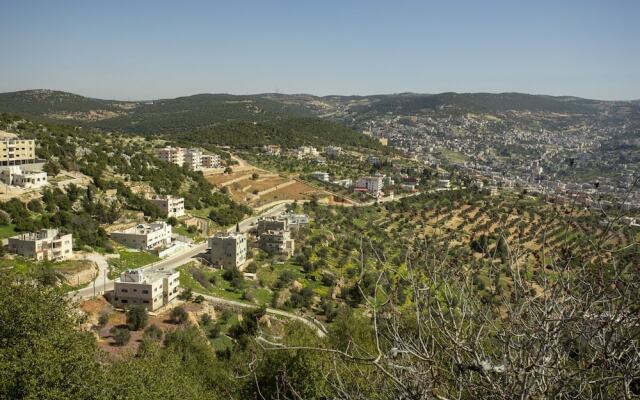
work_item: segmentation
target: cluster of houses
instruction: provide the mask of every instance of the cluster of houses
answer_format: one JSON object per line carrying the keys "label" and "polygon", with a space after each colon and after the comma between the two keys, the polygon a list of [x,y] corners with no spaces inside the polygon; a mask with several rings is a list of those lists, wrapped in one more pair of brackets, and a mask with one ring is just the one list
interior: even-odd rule
{"label": "cluster of houses", "polygon": [[[263,153],[270,156],[286,156],[298,159],[303,159],[312,158],[321,163],[325,163],[326,159],[322,156],[320,151],[316,147],[310,146],[301,146],[293,149],[283,150],[279,145],[264,145],[262,148]],[[326,146],[324,149],[324,154],[326,157],[335,158],[342,155],[342,148],[338,146]]]}
{"label": "cluster of houses", "polygon": [[167,146],[156,150],[156,156],[162,161],[175,164],[179,166],[185,166],[194,171],[211,168],[217,168],[221,166],[220,157],[214,154],[205,154],[201,149],[195,148],[187,148]]}
{"label": "cluster of houses", "polygon": [[36,144],[35,140],[20,139],[14,134],[0,131],[0,179],[5,185],[26,188],[41,188],[48,184],[47,173],[42,171],[42,163],[37,161],[35,153]]}
{"label": "cluster of houses", "polygon": [[[383,191],[384,187],[394,185],[393,179],[382,174],[369,176],[363,176],[357,179],[355,183],[350,179],[343,179],[331,181],[329,173],[321,171],[316,171],[311,174],[313,178],[323,182],[329,182],[345,188],[353,188],[353,192],[360,192],[367,193],[376,198],[382,197],[385,193]],[[411,189],[415,189],[415,185],[414,187]]]}

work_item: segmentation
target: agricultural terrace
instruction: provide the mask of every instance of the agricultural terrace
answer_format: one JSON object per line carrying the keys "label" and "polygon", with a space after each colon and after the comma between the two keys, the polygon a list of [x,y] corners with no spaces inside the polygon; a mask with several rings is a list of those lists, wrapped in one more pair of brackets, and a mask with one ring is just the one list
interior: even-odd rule
{"label": "agricultural terrace", "polygon": [[[608,231],[598,224],[599,219],[587,211],[564,205],[549,204],[538,198],[506,194],[496,197],[469,190],[420,195],[394,202],[366,207],[330,207],[311,202],[296,206],[297,210],[310,214],[310,226],[291,232],[296,241],[296,255],[287,260],[253,249],[247,272],[257,272],[256,280],[245,280],[239,272],[213,270],[195,264],[183,269],[183,285],[198,292],[287,309],[301,309],[329,322],[343,305],[359,308],[380,284],[404,302],[410,297],[409,287],[404,287],[408,264],[416,257],[427,254],[437,260],[460,270],[460,277],[469,276],[472,283],[485,299],[498,305],[510,294],[514,269],[531,284],[531,290],[540,290],[536,282],[549,274],[548,266],[576,262],[596,263],[611,255],[612,250],[628,248],[615,254],[619,262],[628,264],[637,258],[637,246],[627,246],[635,240],[634,233],[619,227]],[[377,281],[382,270],[382,282]]]}

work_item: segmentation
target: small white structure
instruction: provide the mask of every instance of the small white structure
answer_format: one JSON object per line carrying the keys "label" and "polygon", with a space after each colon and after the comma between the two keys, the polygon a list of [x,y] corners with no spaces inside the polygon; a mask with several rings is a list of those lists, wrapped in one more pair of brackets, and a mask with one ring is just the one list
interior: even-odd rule
{"label": "small white structure", "polygon": [[160,208],[168,218],[171,217],[180,217],[185,214],[184,199],[185,198],[168,195],[164,196],[159,196],[153,197],[150,201]]}
{"label": "small white structure", "polygon": [[131,248],[142,250],[150,250],[161,247],[167,246],[171,244],[172,226],[163,221],[158,221],[148,224],[141,224],[123,231],[115,232],[111,233],[111,238],[117,242]]}
{"label": "small white structure", "polygon": [[265,145],[262,147],[262,151],[266,154],[270,156],[277,156],[281,155],[282,151],[280,146],[274,145]]}
{"label": "small white structure", "polygon": [[299,159],[301,159],[307,157],[314,157],[319,155],[319,154],[318,150],[314,147],[308,146],[301,146],[297,149],[293,150],[293,156]]}
{"label": "small white structure", "polygon": [[218,233],[217,235],[213,236],[208,239],[209,255],[210,261],[215,265],[228,268],[239,267],[245,263],[247,254],[247,238],[245,234],[239,233]]}
{"label": "small white structure", "polygon": [[127,307],[133,305],[142,305],[151,311],[154,311],[170,302],[177,297],[179,290],[179,271],[157,271],[147,272],[140,269],[123,272],[118,279],[114,281],[114,291],[113,302],[116,307]]}
{"label": "small white structure", "polygon": [[450,180],[446,179],[439,179],[437,182],[438,187],[441,188],[450,188],[451,186]]}
{"label": "small white structure", "polygon": [[289,229],[290,228],[298,228],[309,223],[309,219],[308,215],[304,214],[298,214],[291,212],[283,214],[283,216],[288,222]]}
{"label": "small white structure", "polygon": [[316,171],[311,174],[313,177],[314,178],[320,181],[327,182],[329,182],[329,173],[326,172]]}
{"label": "small white structure", "polygon": [[333,183],[337,185],[345,188],[349,188],[353,186],[353,181],[354,180],[346,178],[348,179],[344,179],[334,180]]}
{"label": "small white structure", "polygon": [[46,186],[48,183],[48,178],[46,172],[41,172],[23,171],[20,166],[9,166],[3,168],[0,172],[0,180],[7,185],[12,186],[17,186],[27,188],[40,188]]}
{"label": "small white structure", "polygon": [[25,233],[12,237],[8,239],[8,249],[12,252],[30,258],[37,260],[59,261],[67,259],[73,255],[73,245],[72,234],[60,235],[58,229],[44,229],[34,233]]}

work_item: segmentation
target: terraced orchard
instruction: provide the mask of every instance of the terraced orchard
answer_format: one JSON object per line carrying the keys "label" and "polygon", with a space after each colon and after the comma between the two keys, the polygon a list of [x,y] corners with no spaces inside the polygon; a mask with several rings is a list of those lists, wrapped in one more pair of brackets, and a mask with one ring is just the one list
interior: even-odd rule
{"label": "terraced orchard", "polygon": [[[599,224],[600,217],[592,212],[569,205],[550,204],[541,199],[523,195],[503,195],[494,197],[468,190],[422,195],[378,206],[345,208],[304,205],[313,221],[309,229],[297,236],[300,253],[296,259],[310,282],[328,284],[323,290],[313,289],[319,297],[326,297],[315,305],[326,309],[326,303],[360,303],[363,295],[372,295],[379,275],[383,271],[382,280],[390,287],[401,285],[407,276],[407,267],[415,259],[425,257],[458,271],[461,278],[468,277],[479,292],[497,306],[511,293],[513,273],[517,273],[529,281],[532,292],[541,290],[537,282],[545,277],[553,279],[557,265],[570,269],[572,265],[588,263],[598,265],[615,257],[617,263],[632,265],[638,257],[637,246],[628,245],[638,241],[635,233],[621,226],[604,227]],[[404,288],[395,294],[410,298],[411,292]]]}
{"label": "terraced orchard", "polygon": [[234,201],[243,203],[253,207],[259,207],[272,202],[283,200],[308,200],[315,196],[320,197],[327,196],[327,193],[308,184],[257,168],[250,168],[239,171],[234,171],[226,173],[220,173],[207,175],[206,178],[210,183],[222,190],[227,191]]}

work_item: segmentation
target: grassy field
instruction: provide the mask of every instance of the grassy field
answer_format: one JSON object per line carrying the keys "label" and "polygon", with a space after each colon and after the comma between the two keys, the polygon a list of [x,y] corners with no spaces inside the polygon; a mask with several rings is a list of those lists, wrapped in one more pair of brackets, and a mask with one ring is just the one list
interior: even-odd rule
{"label": "grassy field", "polygon": [[136,269],[160,260],[159,257],[148,252],[127,250],[119,247],[118,252],[121,258],[117,259],[110,259],[109,261],[110,269],[108,275],[111,280],[117,277],[123,272],[130,269]]}
{"label": "grassy field", "polygon": [[0,225],[0,239],[4,239],[9,237],[14,236],[18,233],[13,229],[15,228],[15,224],[11,224],[7,225]]}

